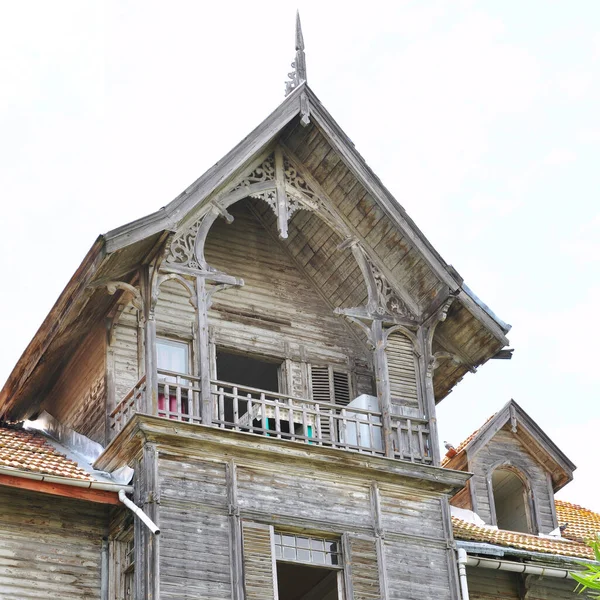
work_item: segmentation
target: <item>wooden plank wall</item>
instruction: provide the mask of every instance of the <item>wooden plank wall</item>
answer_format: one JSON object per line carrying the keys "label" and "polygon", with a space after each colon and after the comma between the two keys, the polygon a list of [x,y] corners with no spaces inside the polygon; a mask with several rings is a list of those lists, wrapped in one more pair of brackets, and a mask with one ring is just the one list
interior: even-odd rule
{"label": "wooden plank wall", "polygon": [[[161,446],[159,450],[160,514],[161,535],[160,558],[161,597],[172,599],[194,599],[232,598],[232,581],[235,568],[235,549],[230,527],[235,518],[275,525],[275,529],[293,530],[342,538],[344,534],[374,537],[379,527],[384,535],[381,539],[383,552],[378,560],[380,570],[385,571],[381,589],[390,588],[388,598],[419,599],[425,598],[458,599],[448,523],[444,519],[444,499],[429,492],[390,483],[381,484],[379,509],[374,509],[373,482],[346,474],[315,471],[310,465],[272,462],[229,454],[227,459],[200,449],[194,452]],[[227,491],[232,484],[236,492]],[[235,467],[234,484],[231,474]]]}
{"label": "wooden plank wall", "polygon": [[541,577],[530,575],[523,575],[497,570],[467,567],[467,574],[470,600],[574,600],[583,597],[574,591],[576,584],[571,578],[563,579],[551,577]]}
{"label": "wooden plank wall", "polygon": [[42,407],[62,423],[102,444],[105,442],[105,406],[106,400],[105,359],[106,335],[104,327],[100,325],[91,331],[79,348],[63,368],[61,374],[54,385]]}
{"label": "wooden plank wall", "polygon": [[216,221],[207,238],[206,255],[209,264],[232,275],[242,277],[245,283],[243,287],[222,291],[215,295],[210,317],[216,343],[234,347],[247,352],[256,352],[282,358],[289,354],[298,360],[303,353],[310,361],[346,364],[350,356],[368,361],[368,349],[356,339],[356,335],[342,319],[334,315],[332,306],[327,304],[304,273],[299,270],[282,244],[270,237],[246,204],[242,201],[229,209],[236,219],[229,226],[221,219]]}
{"label": "wooden plank wall", "polygon": [[476,504],[473,509],[487,523],[491,523],[490,502],[486,477],[494,465],[507,461],[527,474],[533,494],[538,523],[541,533],[548,533],[556,527],[552,505],[554,501],[553,497],[550,493],[545,470],[527,451],[515,435],[510,432],[507,425],[494,436],[486,446],[473,457],[469,457],[469,470],[474,473],[471,483]]}
{"label": "wooden plank wall", "polygon": [[[113,340],[108,352],[112,356],[108,359],[112,364],[112,369],[115,389],[114,398],[115,405],[123,399],[141,378],[140,359],[138,355],[139,334],[137,311],[132,304],[127,304],[114,328]],[[112,405],[109,409],[115,408]]]}
{"label": "wooden plank wall", "polygon": [[0,487],[0,599],[5,600],[54,600],[58,598],[62,600],[100,600],[101,564],[101,547],[108,516],[104,505],[53,497],[47,495]]}

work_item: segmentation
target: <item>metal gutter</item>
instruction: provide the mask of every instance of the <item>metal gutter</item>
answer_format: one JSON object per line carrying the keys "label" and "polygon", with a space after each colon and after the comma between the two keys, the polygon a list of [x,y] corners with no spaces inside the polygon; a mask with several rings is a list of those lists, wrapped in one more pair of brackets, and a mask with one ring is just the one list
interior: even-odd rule
{"label": "metal gutter", "polygon": [[456,540],[456,548],[463,549],[470,554],[482,554],[494,557],[499,559],[505,556],[511,556],[548,562],[557,562],[570,563],[575,566],[580,567],[582,563],[600,566],[600,562],[588,559],[570,557],[562,555],[522,550],[485,543],[469,542]]}
{"label": "metal gutter", "polygon": [[99,481],[80,480],[72,478],[36,473],[5,467],[0,467],[0,475],[5,475],[43,482],[81,488],[112,492],[117,493],[122,490],[127,493],[133,493],[133,486]]}
{"label": "metal gutter", "polygon": [[[550,567],[544,567],[536,565],[515,562],[511,561],[467,556],[466,561],[466,566],[506,571],[525,574],[532,574],[540,576],[547,576],[564,579],[570,578],[570,570]],[[468,600],[466,599],[463,595],[463,600]]]}

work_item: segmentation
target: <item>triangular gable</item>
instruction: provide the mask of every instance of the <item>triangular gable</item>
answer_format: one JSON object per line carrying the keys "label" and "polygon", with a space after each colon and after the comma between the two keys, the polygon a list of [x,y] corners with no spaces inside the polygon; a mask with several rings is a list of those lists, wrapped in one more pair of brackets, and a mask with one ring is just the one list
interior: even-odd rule
{"label": "triangular gable", "polygon": [[512,398],[507,404],[483,425],[478,431],[467,438],[467,443],[460,444],[456,455],[443,463],[446,468],[468,468],[469,461],[489,443],[500,430],[508,424],[512,433],[516,436],[533,457],[545,467],[552,475],[555,492],[573,479],[573,472],[576,467],[535,422]]}

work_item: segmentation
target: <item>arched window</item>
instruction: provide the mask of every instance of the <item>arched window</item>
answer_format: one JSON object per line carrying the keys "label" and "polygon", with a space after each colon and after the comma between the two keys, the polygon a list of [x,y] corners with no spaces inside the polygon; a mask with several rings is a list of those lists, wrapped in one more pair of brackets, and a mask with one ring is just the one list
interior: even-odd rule
{"label": "arched window", "polygon": [[532,533],[531,519],[527,488],[523,476],[514,469],[509,467],[501,466],[493,471],[491,483],[497,525],[498,529],[528,533]]}

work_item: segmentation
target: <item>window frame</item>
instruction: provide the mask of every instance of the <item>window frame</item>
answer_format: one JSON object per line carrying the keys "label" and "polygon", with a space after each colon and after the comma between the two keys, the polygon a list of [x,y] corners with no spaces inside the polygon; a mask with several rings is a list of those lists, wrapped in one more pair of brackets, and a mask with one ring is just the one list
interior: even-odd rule
{"label": "window frame", "polygon": [[525,509],[527,524],[529,531],[520,533],[537,535],[539,532],[539,527],[536,509],[536,502],[530,482],[531,479],[527,472],[520,466],[515,465],[509,461],[502,461],[493,465],[489,470],[486,479],[490,512],[490,516],[491,524],[499,528],[498,524],[496,508],[496,502],[493,484],[493,476],[496,471],[501,470],[509,471],[521,481],[523,488],[523,501]]}

